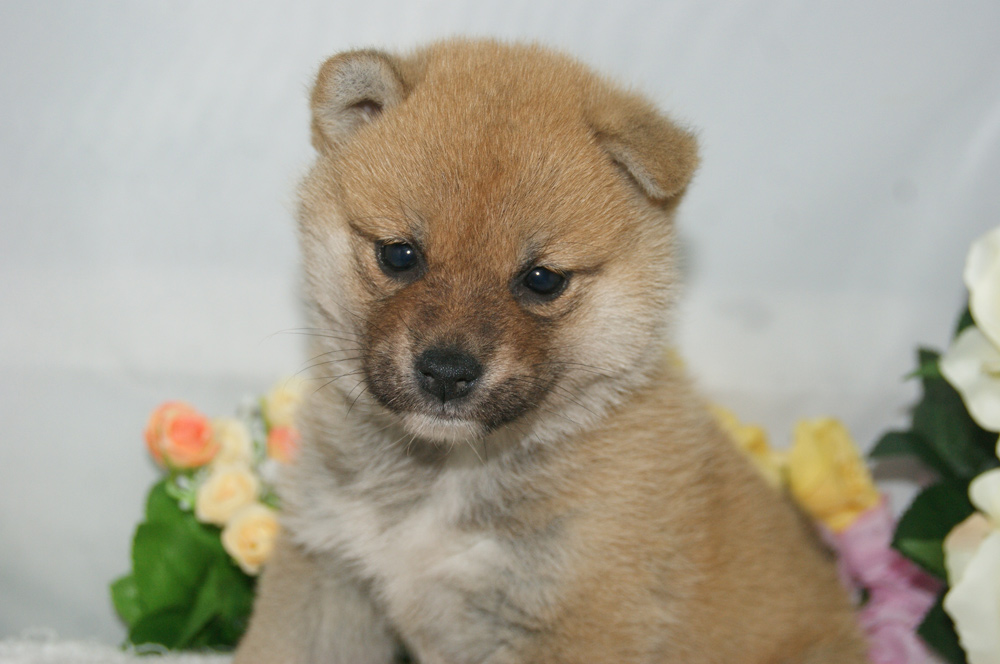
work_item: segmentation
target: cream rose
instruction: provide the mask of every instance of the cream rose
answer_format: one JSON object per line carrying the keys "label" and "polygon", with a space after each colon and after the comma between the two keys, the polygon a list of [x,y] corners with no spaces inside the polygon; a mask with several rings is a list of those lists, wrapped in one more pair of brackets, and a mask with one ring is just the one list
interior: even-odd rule
{"label": "cream rose", "polygon": [[233,464],[224,466],[216,466],[197,490],[195,505],[195,515],[199,521],[225,526],[237,511],[254,502],[258,498],[259,481],[247,464]]}
{"label": "cream rose", "polygon": [[269,428],[289,427],[294,425],[295,417],[304,396],[304,380],[294,376],[279,381],[264,398],[263,409]]}
{"label": "cream rose", "polygon": [[212,463],[216,465],[228,465],[240,463],[250,464],[253,459],[253,445],[249,429],[244,422],[235,418],[223,418],[212,419],[212,434],[220,449]]}
{"label": "cream rose", "polygon": [[245,573],[252,575],[257,575],[272,553],[279,528],[276,511],[260,503],[255,503],[245,507],[235,514],[231,520],[222,531],[221,539],[224,547]]}

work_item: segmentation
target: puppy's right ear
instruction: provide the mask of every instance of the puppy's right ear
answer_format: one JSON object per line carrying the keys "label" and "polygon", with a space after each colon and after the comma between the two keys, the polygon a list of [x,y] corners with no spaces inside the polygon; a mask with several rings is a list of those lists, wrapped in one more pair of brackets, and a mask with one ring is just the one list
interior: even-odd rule
{"label": "puppy's right ear", "polygon": [[358,128],[374,120],[384,111],[402,102],[409,93],[409,88],[402,74],[403,64],[391,55],[375,50],[360,50],[338,54],[325,61],[320,70],[311,97],[312,121],[312,143],[317,152],[332,154],[338,151]]}

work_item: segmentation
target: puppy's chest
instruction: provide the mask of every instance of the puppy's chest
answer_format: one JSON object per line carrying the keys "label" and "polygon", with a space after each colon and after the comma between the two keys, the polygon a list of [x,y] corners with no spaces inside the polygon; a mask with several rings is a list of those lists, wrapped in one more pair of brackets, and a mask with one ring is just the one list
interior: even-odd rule
{"label": "puppy's chest", "polygon": [[450,578],[473,578],[502,563],[507,556],[502,541],[489,531],[460,525],[460,518],[469,501],[457,483],[441,482],[413,503],[379,507],[363,497],[341,496],[338,502],[338,513],[342,535],[338,547],[372,577],[384,583],[413,585]]}
{"label": "puppy's chest", "polygon": [[371,579],[385,609],[403,632],[415,637],[420,634],[442,644],[480,632],[509,639],[537,627],[554,602],[553,592],[561,572],[559,537],[549,532],[518,538],[484,527],[471,528],[461,517],[468,511],[471,492],[468,482],[445,480],[435,485],[421,500],[412,505],[381,511],[362,499],[352,498],[340,502],[339,517],[342,535],[337,548]]}

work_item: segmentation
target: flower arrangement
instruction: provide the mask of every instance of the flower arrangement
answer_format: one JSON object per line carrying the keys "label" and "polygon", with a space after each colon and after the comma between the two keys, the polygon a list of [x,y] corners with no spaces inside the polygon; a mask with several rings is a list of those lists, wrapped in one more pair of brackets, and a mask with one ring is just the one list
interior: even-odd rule
{"label": "flower arrangement", "polygon": [[145,521],[137,527],[132,545],[132,572],[111,584],[111,596],[117,612],[128,627],[128,642],[136,646],[155,644],[172,649],[229,648],[235,645],[245,629],[252,605],[256,576],[271,553],[278,530],[277,501],[273,485],[279,466],[295,457],[298,435],[293,425],[295,412],[302,395],[302,382],[294,378],[281,381],[264,397],[246,404],[236,417],[210,419],[187,404],[173,401],[162,404],[151,414],[144,436],[149,453],[166,476],[151,488],[146,504]]}
{"label": "flower arrangement", "polygon": [[900,521],[892,541],[896,549],[947,585],[921,625],[918,632],[944,659],[955,664],[1000,664],[1000,497],[1000,451],[997,440],[1000,429],[1000,227],[972,243],[963,277],[969,292],[969,309],[961,316],[954,339],[944,355],[921,348],[915,375],[923,381],[923,397],[913,410],[911,429],[887,433],[872,450],[872,457],[911,456],[935,473],[936,480],[918,495]]}
{"label": "flower arrangement", "polygon": [[743,424],[729,411],[716,406],[715,412],[719,422],[775,489],[787,492],[805,512],[814,519],[829,545],[837,553],[842,581],[853,593],[859,608],[859,622],[870,643],[869,657],[874,664],[915,664],[927,661],[927,651],[915,631],[934,602],[940,584],[890,546],[895,522],[884,498],[878,491],[857,446],[842,423],[829,417],[799,421],[794,430],[791,448],[786,452],[777,451],[769,445],[766,434],[760,426]]}
{"label": "flower arrangement", "polygon": [[[774,489],[787,493],[815,522],[838,559],[841,578],[856,600],[860,625],[869,640],[872,664],[921,664],[929,661],[928,645],[950,664],[1000,664],[1000,363],[1000,227],[973,243],[964,273],[970,304],[945,355],[921,348],[913,377],[921,380],[924,394],[913,409],[910,429],[886,433],[870,452],[873,459],[909,455],[934,472],[934,482],[923,488],[897,523],[850,434],[841,423],[829,417],[802,421],[795,427],[788,451],[773,449],[763,428],[743,422],[725,408],[715,407],[716,419]],[[112,584],[112,598],[134,645],[153,643],[177,649],[234,647],[245,629],[252,604],[256,577],[271,551],[278,528],[273,484],[277,468],[294,457],[298,438],[293,423],[303,384],[290,378],[242,409],[239,417],[210,420],[186,404],[168,401],[153,412],[144,435],[150,454],[167,475],[149,491],[145,521],[138,526],[132,545],[133,572]]]}

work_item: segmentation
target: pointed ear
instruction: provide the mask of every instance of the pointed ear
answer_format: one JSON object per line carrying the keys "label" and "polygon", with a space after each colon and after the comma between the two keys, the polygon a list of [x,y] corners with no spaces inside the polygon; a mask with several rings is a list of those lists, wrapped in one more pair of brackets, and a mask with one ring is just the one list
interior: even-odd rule
{"label": "pointed ear", "polygon": [[338,54],[325,61],[320,70],[311,97],[312,123],[312,144],[317,151],[329,154],[337,151],[358,128],[374,120],[384,111],[402,102],[410,91],[402,75],[403,65],[393,56],[376,50],[360,50]]}
{"label": "pointed ear", "polygon": [[587,118],[598,141],[616,163],[625,170],[646,196],[655,201],[667,201],[681,195],[689,183],[698,165],[697,143],[693,135],[679,127],[662,115],[648,102],[639,96],[610,89],[605,89],[591,96],[586,112]]}

